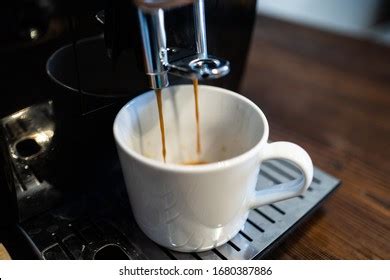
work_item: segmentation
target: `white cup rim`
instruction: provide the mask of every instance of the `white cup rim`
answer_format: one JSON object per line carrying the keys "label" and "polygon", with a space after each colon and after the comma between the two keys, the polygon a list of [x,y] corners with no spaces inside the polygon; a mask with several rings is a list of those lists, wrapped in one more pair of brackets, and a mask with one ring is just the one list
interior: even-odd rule
{"label": "white cup rim", "polygon": [[[134,98],[124,105],[118,113],[114,121],[113,130],[114,137],[118,146],[130,156],[143,164],[155,169],[166,171],[185,173],[200,173],[221,170],[238,165],[257,154],[259,155],[262,145],[266,143],[269,135],[269,129],[268,122],[264,114],[257,105],[247,98],[235,92],[225,89],[217,87],[205,85],[199,85],[200,88],[212,90],[238,98],[257,112],[263,122],[264,130],[261,139],[252,148],[237,156],[227,159],[202,165],[181,165],[173,163],[166,163],[158,161],[157,160],[148,158],[132,150],[129,146],[125,144],[123,140],[119,135],[118,118],[130,106],[152,91],[148,91]],[[178,89],[184,87],[192,87],[192,85],[177,85],[169,87],[172,89]]]}

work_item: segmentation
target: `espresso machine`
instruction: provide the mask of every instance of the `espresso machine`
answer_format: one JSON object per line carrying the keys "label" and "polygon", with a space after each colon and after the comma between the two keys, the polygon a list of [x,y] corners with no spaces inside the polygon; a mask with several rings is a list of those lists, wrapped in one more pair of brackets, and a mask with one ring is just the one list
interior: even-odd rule
{"label": "espresso machine", "polygon": [[[339,185],[340,181],[315,168],[313,184],[304,196],[252,211],[244,228],[227,244],[206,252],[187,254],[168,250],[152,242],[139,229],[132,216],[112,133],[113,121],[120,108],[134,97],[151,89],[160,89],[171,85],[189,83],[196,79],[203,83],[238,91],[245,64],[256,14],[256,0],[83,0],[18,0],[2,3],[2,16],[0,20],[0,192],[0,239],[14,259],[251,259],[264,257]],[[300,176],[300,171],[288,162],[272,161],[263,165],[258,182],[259,186],[277,184]],[[298,210],[294,199],[299,199]]]}
{"label": "espresso machine", "polygon": [[132,220],[112,134],[112,126],[115,115],[126,102],[145,91],[162,88],[175,84],[192,83],[192,79],[237,91],[244,67],[254,21],[256,1],[180,0],[154,1],[127,0],[75,1],[47,0],[19,0],[2,3],[2,10],[5,16],[0,19],[0,58],[1,62],[0,141],[1,150],[0,197],[0,238],[14,258],[73,259],[98,258],[102,248],[106,248],[103,258],[154,258],[136,247],[148,242]]}

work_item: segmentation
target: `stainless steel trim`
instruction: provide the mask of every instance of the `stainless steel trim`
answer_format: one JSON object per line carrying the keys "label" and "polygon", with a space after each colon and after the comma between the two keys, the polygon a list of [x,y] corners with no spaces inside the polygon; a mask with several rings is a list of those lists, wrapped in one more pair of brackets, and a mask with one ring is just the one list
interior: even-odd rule
{"label": "stainless steel trim", "polygon": [[195,0],[194,5],[194,12],[195,34],[195,39],[196,43],[197,51],[199,58],[207,58],[208,54],[207,47],[206,24],[204,5],[204,0]]}
{"label": "stainless steel trim", "polygon": [[161,9],[152,10],[147,12],[139,9],[138,14],[144,54],[146,73],[149,77],[150,85],[153,89],[167,87],[169,83],[167,75],[167,70],[165,65],[168,63],[167,55],[166,36],[164,24],[164,11]]}

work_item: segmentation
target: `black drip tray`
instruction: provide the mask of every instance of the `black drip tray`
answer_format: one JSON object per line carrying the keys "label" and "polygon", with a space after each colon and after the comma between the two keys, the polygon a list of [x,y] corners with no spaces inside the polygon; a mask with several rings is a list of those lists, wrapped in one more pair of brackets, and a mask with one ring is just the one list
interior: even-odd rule
{"label": "black drip tray", "polygon": [[96,251],[94,256],[93,259],[96,260],[129,260],[130,258],[121,247],[116,244],[107,244]]}

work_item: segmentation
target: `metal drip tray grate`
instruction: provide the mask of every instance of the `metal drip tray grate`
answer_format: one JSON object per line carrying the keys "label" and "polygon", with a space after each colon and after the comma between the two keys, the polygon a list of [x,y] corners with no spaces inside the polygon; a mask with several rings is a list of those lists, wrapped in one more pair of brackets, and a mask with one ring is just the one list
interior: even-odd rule
{"label": "metal drip tray grate", "polygon": [[[46,259],[94,259],[97,252],[103,248],[114,245],[116,249],[121,248],[123,253],[116,257],[113,252],[121,250],[112,250],[109,255],[114,259],[121,259],[125,254],[130,259],[203,259],[214,260],[227,259],[246,260],[264,257],[266,253],[276,246],[282,238],[293,229],[326,198],[333,192],[340,183],[339,180],[315,168],[313,182],[307,192],[299,197],[265,206],[251,211],[244,227],[233,239],[224,245],[209,251],[198,253],[180,253],[160,247],[146,237],[139,229],[131,216],[126,214],[130,211],[122,180],[118,181],[118,188],[123,192],[108,200],[106,194],[100,194],[104,199],[105,203],[97,203],[98,199],[88,196],[86,201],[94,201],[95,205],[85,207],[96,216],[91,217],[86,214],[78,214],[71,217],[67,216],[69,209],[74,209],[75,205],[68,205],[67,210],[54,210],[22,224],[21,228],[27,235],[39,257]],[[257,188],[276,184],[296,178],[301,175],[299,170],[288,162],[277,160],[272,160],[263,163],[259,177]],[[97,209],[103,210],[96,217]],[[115,212],[109,213],[108,209],[116,209]],[[119,178],[117,172],[114,178]]]}

